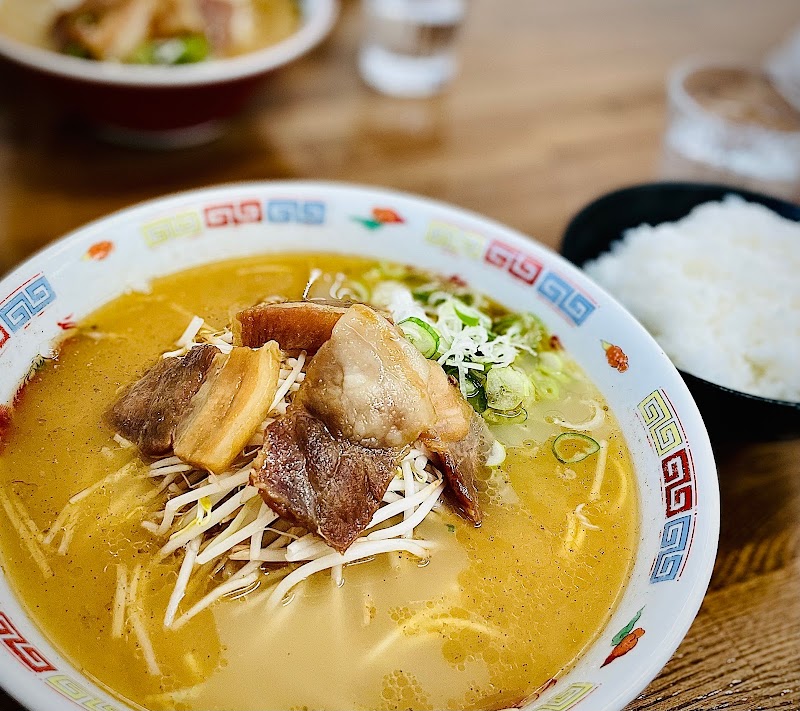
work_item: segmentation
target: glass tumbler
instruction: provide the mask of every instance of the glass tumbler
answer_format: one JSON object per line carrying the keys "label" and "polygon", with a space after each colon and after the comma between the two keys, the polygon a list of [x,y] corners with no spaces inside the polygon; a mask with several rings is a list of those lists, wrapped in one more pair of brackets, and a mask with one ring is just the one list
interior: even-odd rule
{"label": "glass tumbler", "polygon": [[725,182],[796,201],[800,196],[800,112],[783,97],[763,70],[734,63],[696,60],[682,64],[673,70],[668,80],[668,123],[665,135],[661,173],[665,178]]}
{"label": "glass tumbler", "polygon": [[420,98],[435,95],[444,88],[457,73],[458,65],[456,50],[457,35],[466,13],[466,0],[362,0],[363,18],[363,33],[358,62],[361,76],[368,85],[380,92],[391,96]]}

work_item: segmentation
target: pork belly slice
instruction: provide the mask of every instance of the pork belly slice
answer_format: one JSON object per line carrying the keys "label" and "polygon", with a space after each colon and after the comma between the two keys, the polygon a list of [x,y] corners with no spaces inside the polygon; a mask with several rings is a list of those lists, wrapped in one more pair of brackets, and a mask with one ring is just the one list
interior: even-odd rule
{"label": "pork belly slice", "polygon": [[433,424],[426,432],[427,436],[436,437],[445,442],[453,442],[461,440],[468,435],[475,412],[463,396],[459,388],[451,382],[447,375],[439,364],[433,361],[426,361],[428,368],[427,390],[435,411],[435,420]]}
{"label": "pork belly slice", "polygon": [[225,53],[230,49],[234,39],[233,34],[233,27],[235,12],[235,4],[242,5],[231,0],[196,0],[205,24],[205,33],[214,51],[221,54]]}
{"label": "pork belly slice", "polygon": [[421,433],[434,426],[437,416],[427,388],[429,373],[428,361],[402,335],[390,322],[367,306],[354,303],[339,319],[332,331],[331,338],[322,345],[308,367],[305,380],[295,397],[309,412],[324,422],[333,433],[366,447],[401,447],[413,443]]}
{"label": "pork belly slice", "polygon": [[227,357],[220,353],[216,355],[206,380],[192,399],[186,416],[179,422],[174,440],[174,453],[183,460],[200,468],[216,473],[224,472],[239,455],[251,437],[267,416],[277,389],[281,357],[277,344],[272,341],[258,349],[235,347]]}
{"label": "pork belly slice", "polygon": [[468,520],[478,526],[482,520],[482,514],[479,503],[476,482],[477,475],[484,466],[491,446],[492,438],[484,422],[466,401],[458,387],[452,384],[438,363],[428,361],[430,368],[428,388],[437,416],[436,423],[422,435],[421,439],[436,456],[447,481],[451,499]]}
{"label": "pork belly slice", "polygon": [[434,435],[423,436],[422,440],[435,455],[447,481],[450,498],[467,519],[477,526],[482,522],[482,513],[479,503],[476,483],[480,471],[485,468],[486,459],[491,448],[492,438],[482,418],[473,413],[467,435],[460,440],[448,441]]}
{"label": "pork belly slice", "polygon": [[324,423],[300,407],[292,407],[287,414],[278,418],[267,427],[264,446],[255,463],[251,484],[258,488],[265,503],[279,515],[317,534],[338,552],[343,553],[362,533],[378,508],[404,452],[397,448],[369,448],[332,434]]}
{"label": "pork belly slice", "polygon": [[[54,35],[65,47],[74,41],[91,53],[93,58],[103,60],[123,60],[129,57],[135,49],[148,39],[153,18],[158,9],[158,0],[87,0],[76,8],[60,16],[54,26]],[[91,17],[95,21],[86,21]]]}
{"label": "pork belly slice", "polygon": [[300,301],[258,305],[237,313],[233,323],[233,331],[238,342],[245,346],[258,347],[271,340],[277,341],[281,348],[288,351],[304,350],[311,356],[331,337],[332,331],[339,319],[347,310],[348,306],[341,302],[321,301]]}
{"label": "pork belly slice", "polygon": [[135,443],[143,454],[154,457],[163,456],[172,450],[174,435],[179,422],[188,411],[190,402],[202,385],[218,351],[215,346],[203,345],[192,349],[183,357],[162,359],[138,380],[128,387],[107,413],[107,421],[122,436]]}
{"label": "pork belly slice", "polygon": [[202,1],[196,0],[161,0],[154,15],[151,27],[151,36],[157,38],[177,37],[195,34],[203,34],[206,30],[207,23]]}

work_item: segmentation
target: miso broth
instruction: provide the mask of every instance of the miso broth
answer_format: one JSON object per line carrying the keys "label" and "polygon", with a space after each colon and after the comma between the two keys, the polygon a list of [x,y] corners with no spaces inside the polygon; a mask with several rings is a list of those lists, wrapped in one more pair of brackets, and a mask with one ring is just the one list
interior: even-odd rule
{"label": "miso broth", "polygon": [[[42,363],[22,390],[0,461],[0,545],[4,570],[23,605],[56,648],[80,670],[134,708],[161,709],[502,709],[519,702],[544,683],[568,670],[604,628],[626,584],[635,554],[639,512],[631,459],[617,425],[598,391],[582,375],[562,384],[558,398],[538,401],[529,409],[527,423],[504,426],[507,459],[479,482],[484,523],[475,528],[445,505],[421,524],[420,531],[438,545],[426,561],[395,552],[345,566],[341,587],[325,572],[304,580],[276,610],[265,606],[263,593],[282,572],[271,568],[252,591],[221,599],[177,629],[164,629],[164,613],[182,561],[174,555],[156,560],[161,542],[140,524],[156,496],[147,465],[132,448],[119,446],[103,415],[120,390],[173,345],[195,313],[220,326],[229,322],[232,313],[274,294],[300,299],[312,268],[357,278],[376,265],[359,258],[287,254],[216,263],[153,281],[150,293],[129,293],[95,311],[61,346],[57,358]],[[589,401],[601,403],[605,421],[591,435],[604,443],[602,454],[568,465],[553,457],[552,439],[563,430],[553,419],[576,422],[590,417]],[[115,630],[114,606],[119,569],[132,572],[140,565],[136,617]],[[81,498],[80,512],[48,540],[47,534],[71,498],[131,462],[124,474]],[[38,560],[17,533],[27,515],[41,533]],[[153,650],[145,650],[131,625],[143,626]],[[186,596],[202,597],[204,583],[195,581]]]}

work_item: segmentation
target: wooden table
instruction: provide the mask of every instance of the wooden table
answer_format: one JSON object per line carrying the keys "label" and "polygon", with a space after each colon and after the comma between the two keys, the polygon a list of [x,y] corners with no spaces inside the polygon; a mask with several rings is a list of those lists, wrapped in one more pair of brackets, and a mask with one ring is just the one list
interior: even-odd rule
{"label": "wooden table", "polygon": [[[463,73],[444,96],[428,101],[399,101],[374,95],[361,84],[355,70],[359,26],[357,2],[345,0],[341,19],[330,39],[313,53],[273,77],[223,139],[202,148],[153,154],[106,145],[63,118],[43,97],[29,96],[14,69],[0,63],[0,272],[59,235],[115,209],[168,192],[233,180],[280,178],[320,178],[384,185],[440,198],[491,216],[556,247],[567,220],[589,199],[617,186],[657,176],[665,116],[664,77],[671,64],[690,54],[724,53],[755,61],[800,21],[798,0],[636,0],[474,0],[462,41]],[[722,530],[718,560],[708,595],[694,626],[670,663],[629,709],[800,709],[800,441],[748,444],[718,452],[722,510]]]}

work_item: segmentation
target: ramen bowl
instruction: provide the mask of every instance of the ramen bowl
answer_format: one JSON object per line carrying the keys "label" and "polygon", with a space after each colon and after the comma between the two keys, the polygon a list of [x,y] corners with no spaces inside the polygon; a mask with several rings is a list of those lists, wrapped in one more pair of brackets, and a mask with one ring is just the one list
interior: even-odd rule
{"label": "ramen bowl", "polygon": [[[677,221],[687,216],[694,208],[711,201],[719,201],[730,195],[736,195],[751,203],[762,205],[787,220],[800,221],[800,206],[779,198],[728,185],[690,182],[658,182],[626,187],[601,196],[586,206],[572,219],[564,233],[560,249],[562,255],[579,267],[609,251],[614,243],[621,239],[626,230],[645,224],[654,225]],[[800,403],[755,395],[724,386],[696,373],[681,371],[715,441],[769,440],[796,437],[800,431]]]}
{"label": "ramen bowl", "polygon": [[222,127],[221,122],[239,112],[268,74],[306,54],[326,36],[333,26],[338,12],[338,0],[299,0],[301,20],[295,33],[275,44],[238,56],[173,66],[149,66],[90,60],[66,55],[18,41],[0,32],[0,55],[23,67],[37,85],[72,112],[90,121],[108,138],[145,147],[180,147],[204,142],[218,135]]}
{"label": "ramen bowl", "polygon": [[[194,191],[143,203],[88,225],[56,242],[15,269],[0,282],[0,401],[10,406],[34,364],[47,357],[62,331],[127,290],[144,288],[155,277],[236,257],[301,252],[329,255],[361,255],[380,262],[395,261],[457,277],[510,309],[536,312],[599,389],[616,416],[633,463],[639,520],[629,577],[598,634],[584,641],[577,662],[527,691],[513,707],[533,711],[619,711],[655,677],[679,645],[700,607],[713,567],[719,531],[719,497],[715,465],[706,430],[683,380],[657,345],[630,315],[571,264],[544,246],[504,226],[457,207],[384,189],[314,182],[242,183]],[[68,711],[75,702],[86,707],[121,710],[127,703],[87,675],[44,635],[23,599],[18,599],[5,576],[0,579],[0,630],[4,643],[0,656],[0,684],[26,707],[38,711]],[[556,619],[547,622],[554,634],[563,634]]]}

